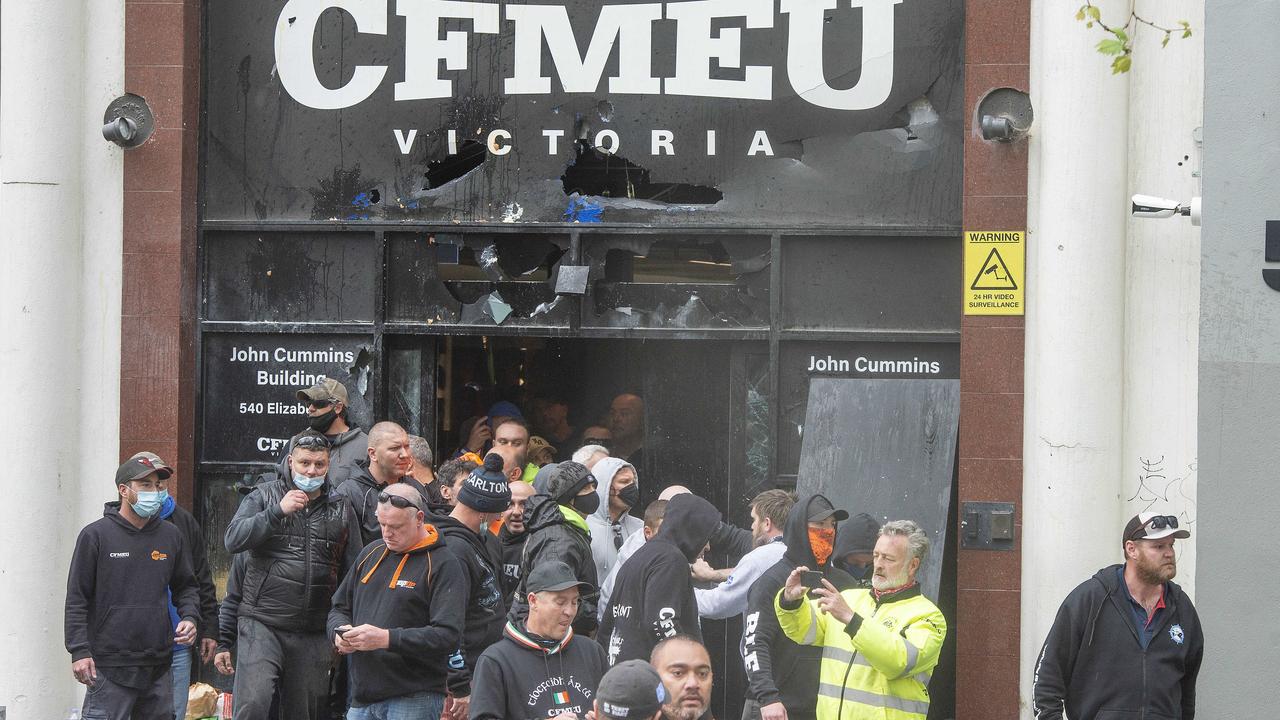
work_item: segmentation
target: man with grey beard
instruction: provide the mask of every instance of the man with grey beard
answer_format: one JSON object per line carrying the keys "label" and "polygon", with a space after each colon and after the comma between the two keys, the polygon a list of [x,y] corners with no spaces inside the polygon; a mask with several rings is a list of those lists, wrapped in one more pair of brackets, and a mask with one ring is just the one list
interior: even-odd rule
{"label": "man with grey beard", "polygon": [[1203,655],[1203,639],[1199,618],[1189,598],[1172,579],[1176,574],[1175,539],[1189,539],[1189,531],[1179,528],[1178,517],[1145,512],[1130,519],[1121,538],[1125,562],[1104,568],[1072,591],[1061,606],[1042,649],[1034,675],[1034,713],[1037,720],[1060,720],[1064,714],[1076,720],[1090,720],[1103,716],[1195,718],[1195,684]]}

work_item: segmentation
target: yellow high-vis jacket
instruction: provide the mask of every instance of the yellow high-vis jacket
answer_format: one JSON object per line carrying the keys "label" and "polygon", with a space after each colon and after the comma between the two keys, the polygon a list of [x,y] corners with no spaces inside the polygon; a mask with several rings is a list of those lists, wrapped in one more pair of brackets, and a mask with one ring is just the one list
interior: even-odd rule
{"label": "yellow high-vis jacket", "polygon": [[936,606],[922,595],[918,584],[876,600],[870,589],[845,590],[841,594],[855,614],[847,626],[819,609],[816,600],[806,600],[794,609],[783,608],[781,590],[775,598],[775,609],[781,628],[793,642],[823,647],[816,712],[817,720],[926,720],[929,704],[928,682],[937,663],[946,632],[946,620]]}

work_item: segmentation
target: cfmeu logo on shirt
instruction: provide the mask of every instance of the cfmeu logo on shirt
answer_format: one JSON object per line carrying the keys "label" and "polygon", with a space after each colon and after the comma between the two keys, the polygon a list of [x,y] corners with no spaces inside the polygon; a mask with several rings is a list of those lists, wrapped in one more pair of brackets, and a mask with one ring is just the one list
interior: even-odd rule
{"label": "cfmeu logo on shirt", "polygon": [[151,559],[154,561],[159,561],[168,559],[168,555],[158,550],[153,550],[150,555]]}

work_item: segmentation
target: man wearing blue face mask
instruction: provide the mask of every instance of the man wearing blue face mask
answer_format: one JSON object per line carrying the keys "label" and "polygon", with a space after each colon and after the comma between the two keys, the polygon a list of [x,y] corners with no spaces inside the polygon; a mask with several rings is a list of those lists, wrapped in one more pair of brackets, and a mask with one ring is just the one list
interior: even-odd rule
{"label": "man wearing blue face mask", "polygon": [[[65,645],[71,656],[74,678],[87,686],[82,716],[117,719],[158,720],[172,718],[174,713],[170,667],[173,643],[189,646],[195,642],[200,611],[199,598],[182,532],[159,516],[165,497],[164,484],[171,472],[167,466],[146,456],[135,456],[122,464],[115,475],[119,501],[106,503],[103,517],[81,530],[71,562],[65,606]],[[170,621],[169,602],[171,594],[180,619],[175,629]]]}
{"label": "man wearing blue face mask", "polygon": [[225,544],[230,553],[248,552],[237,619],[236,670],[233,692],[237,720],[267,720],[274,692],[279,688],[280,717],[302,720],[319,720],[326,710],[329,687],[328,675],[336,654],[325,632],[332,596],[338,584],[358,558],[361,547],[359,519],[347,500],[333,491],[325,476],[329,468],[329,443],[322,434],[309,429],[291,439],[287,476],[260,484],[245,497],[227,529]]}

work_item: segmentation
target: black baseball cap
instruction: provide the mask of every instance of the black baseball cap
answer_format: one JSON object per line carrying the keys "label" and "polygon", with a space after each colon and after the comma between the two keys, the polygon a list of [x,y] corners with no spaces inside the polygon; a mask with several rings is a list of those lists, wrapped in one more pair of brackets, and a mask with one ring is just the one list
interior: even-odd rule
{"label": "black baseball cap", "polygon": [[590,590],[592,586],[586,582],[581,582],[567,564],[562,561],[552,560],[537,564],[530,573],[526,582],[526,589],[531,593],[550,591],[558,591],[577,586],[581,591]]}
{"label": "black baseball cap", "polygon": [[820,522],[832,517],[837,521],[843,521],[847,520],[849,516],[847,511],[835,508],[827,498],[820,495],[816,495],[810,500],[807,508],[809,513],[808,522]]}
{"label": "black baseball cap", "polygon": [[645,720],[651,717],[658,711],[669,696],[656,670],[644,660],[635,659],[619,663],[605,673],[599,682],[596,697],[600,716],[614,720]]}

